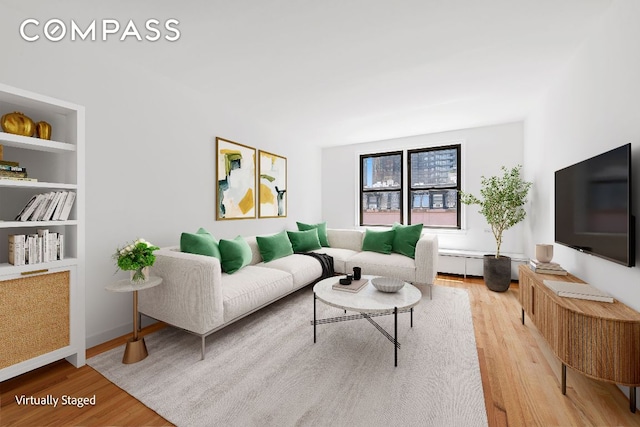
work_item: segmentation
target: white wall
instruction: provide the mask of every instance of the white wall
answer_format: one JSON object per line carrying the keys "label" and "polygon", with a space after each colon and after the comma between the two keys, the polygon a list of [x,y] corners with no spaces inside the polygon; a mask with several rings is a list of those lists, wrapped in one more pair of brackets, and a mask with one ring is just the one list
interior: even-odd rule
{"label": "white wall", "polygon": [[[532,255],[534,243],[550,243],[554,242],[553,197],[553,171],[627,143],[632,143],[632,152],[634,213],[639,216],[640,186],[640,56],[640,25],[640,3],[636,0],[619,0],[614,3],[590,38],[570,61],[556,83],[542,99],[537,107],[527,118],[525,124],[525,177],[535,182],[532,204],[533,209],[526,226],[526,253]],[[554,259],[573,274],[596,287],[605,290],[636,310],[640,310],[640,267],[629,268],[555,244]]]}
{"label": "white wall", "polygon": [[[502,165],[512,167],[523,162],[523,122],[512,123],[381,141],[326,148],[322,150],[322,206],[323,218],[331,228],[353,228],[359,226],[358,211],[359,155],[361,154],[444,145],[455,143],[462,143],[462,190],[479,196],[481,176],[490,176],[502,173],[500,169]],[[439,235],[439,244],[442,248],[475,250],[490,253],[495,252],[495,241],[483,216],[478,213],[478,206],[462,205],[463,230],[432,230]],[[506,252],[523,253],[523,225],[519,224],[504,233],[502,251]]]}
{"label": "white wall", "polygon": [[[141,236],[160,246],[176,245],[183,230],[193,232],[203,226],[219,238],[274,232],[295,226],[295,221],[315,222],[321,219],[319,194],[320,150],[301,145],[295,134],[288,139],[271,137],[268,128],[259,126],[260,120],[243,113],[240,105],[234,110],[228,108],[233,100],[218,98],[212,99],[187,89],[178,82],[166,80],[147,70],[141,70],[118,58],[118,48],[95,43],[47,42],[29,44],[18,37],[16,24],[32,13],[5,6],[0,15],[0,37],[4,59],[0,68],[0,82],[86,106],[86,171],[87,195],[86,218],[86,324],[87,344],[91,346],[131,331],[131,295],[111,293],[103,289],[108,283],[128,276],[121,272],[114,275],[116,268],[111,256],[117,246]],[[288,157],[288,218],[215,222],[215,136],[219,136]],[[73,12],[60,9],[54,16],[68,21]],[[229,85],[241,86],[243,81],[229,81]]]}

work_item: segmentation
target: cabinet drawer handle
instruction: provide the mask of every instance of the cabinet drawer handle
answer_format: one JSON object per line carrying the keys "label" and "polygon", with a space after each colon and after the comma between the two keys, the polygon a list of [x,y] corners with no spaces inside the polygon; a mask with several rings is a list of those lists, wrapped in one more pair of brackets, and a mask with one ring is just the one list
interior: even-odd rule
{"label": "cabinet drawer handle", "polygon": [[48,269],[41,269],[43,270],[38,270],[27,272],[22,272],[21,275],[24,276],[36,274],[44,273],[48,272]]}

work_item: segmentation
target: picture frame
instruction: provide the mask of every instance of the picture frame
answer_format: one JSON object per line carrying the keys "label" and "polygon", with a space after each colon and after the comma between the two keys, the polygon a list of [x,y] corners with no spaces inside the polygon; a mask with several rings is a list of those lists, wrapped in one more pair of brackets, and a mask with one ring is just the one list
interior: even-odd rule
{"label": "picture frame", "polygon": [[287,217],[287,204],[288,198],[287,193],[288,189],[287,184],[287,158],[267,151],[259,150],[258,161],[259,168],[258,211],[259,218],[282,218]]}
{"label": "picture frame", "polygon": [[247,219],[256,219],[256,149],[252,147],[216,136],[216,220]]}

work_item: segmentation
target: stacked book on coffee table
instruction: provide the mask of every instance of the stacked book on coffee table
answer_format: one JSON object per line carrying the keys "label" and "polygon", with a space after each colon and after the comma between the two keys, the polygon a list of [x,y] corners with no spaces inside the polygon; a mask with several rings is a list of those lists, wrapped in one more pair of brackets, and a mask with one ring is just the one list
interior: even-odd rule
{"label": "stacked book on coffee table", "polygon": [[541,262],[535,259],[531,259],[529,265],[532,271],[542,274],[567,275],[567,271],[562,268],[558,263],[552,262]]}

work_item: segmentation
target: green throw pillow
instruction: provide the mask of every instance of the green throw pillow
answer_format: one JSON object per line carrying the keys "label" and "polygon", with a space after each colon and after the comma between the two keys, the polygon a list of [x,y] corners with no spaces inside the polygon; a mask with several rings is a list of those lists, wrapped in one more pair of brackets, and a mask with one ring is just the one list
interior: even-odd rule
{"label": "green throw pillow", "polygon": [[326,222],[315,224],[307,224],[299,222],[296,222],[299,231],[304,231],[312,229],[318,229],[318,236],[321,246],[325,247],[329,247],[327,235],[327,224]]}
{"label": "green throw pillow", "polygon": [[182,252],[203,255],[215,257],[221,260],[221,255],[217,241],[208,231],[201,227],[196,234],[183,232],[180,239],[180,251]]}
{"label": "green throw pillow", "polygon": [[294,253],[306,252],[318,249],[321,249],[321,246],[318,235],[318,228],[308,230],[304,231],[287,231],[287,235],[292,245]]}
{"label": "green throw pillow", "polygon": [[293,248],[286,232],[283,231],[279,233],[271,236],[257,236],[256,239],[260,252],[264,262],[268,262],[273,260],[293,254]]}
{"label": "green throw pillow", "polygon": [[395,230],[377,231],[367,229],[363,240],[362,247],[362,251],[371,251],[386,254],[390,254],[393,247],[393,242],[395,234]]}
{"label": "green throw pillow", "polygon": [[415,259],[415,253],[416,245],[421,236],[423,224],[408,225],[406,226],[395,222],[392,228],[395,232],[392,246],[392,251]]}
{"label": "green throw pillow", "polygon": [[222,258],[222,270],[229,274],[233,274],[245,266],[250,264],[252,259],[252,252],[250,247],[242,236],[238,236],[232,240],[227,240],[221,239],[219,242],[219,247]]}

